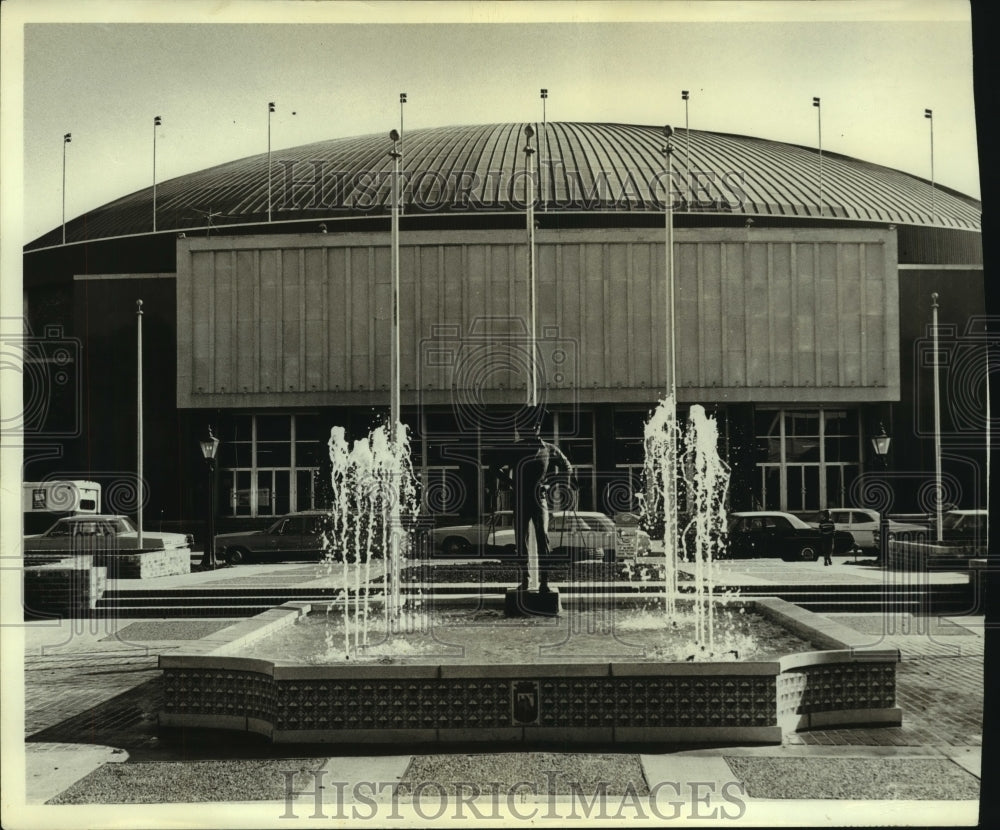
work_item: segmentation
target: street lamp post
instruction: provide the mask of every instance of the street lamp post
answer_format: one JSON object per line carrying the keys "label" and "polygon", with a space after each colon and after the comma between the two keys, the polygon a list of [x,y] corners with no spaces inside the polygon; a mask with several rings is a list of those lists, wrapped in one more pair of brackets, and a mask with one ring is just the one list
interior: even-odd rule
{"label": "street lamp post", "polygon": [[208,431],[208,438],[199,442],[200,449],[208,467],[209,505],[207,533],[201,565],[202,570],[214,570],[217,566],[214,537],[215,499],[216,486],[215,481],[215,460],[219,442],[215,436],[210,425]]}
{"label": "street lamp post", "polygon": [[672,161],[673,147],[670,140],[674,130],[668,125],[664,127],[665,145],[661,151],[666,161],[665,235],[665,267],[667,287],[667,307],[666,311],[668,328],[667,348],[668,354],[668,370],[667,393],[676,406],[676,380],[675,376],[676,366],[675,351],[676,341],[674,329],[675,313],[675,295],[673,257],[673,200]]}
{"label": "street lamp post", "polygon": [[[884,483],[888,489],[887,460],[891,439],[885,431],[884,424],[879,423],[879,434],[871,438],[871,443],[874,451],[881,463]],[[884,567],[887,563],[888,537],[888,520],[885,509],[880,514],[879,543],[880,562]]]}
{"label": "street lamp post", "polygon": [[391,439],[394,445],[397,439],[397,426],[400,420],[400,358],[399,317],[400,265],[399,261],[400,197],[400,169],[402,153],[398,147],[402,136],[393,129],[389,136],[394,145],[389,154],[393,161],[393,171],[391,193],[391,292],[392,290],[390,361],[390,417]]}
{"label": "street lamp post", "polygon": [[142,551],[143,543],[143,480],[144,476],[143,461],[143,381],[142,350],[143,342],[142,335],[143,301],[138,298],[137,303],[137,443],[137,477],[136,486],[137,518],[137,542],[138,550]]}
{"label": "street lamp post", "polygon": [[62,243],[66,244],[66,226],[65,213],[66,191],[66,145],[71,142],[71,133],[65,133],[63,139],[62,187]]}
{"label": "street lamp post", "polygon": [[[404,106],[407,102],[408,98],[407,93],[403,92],[399,94],[400,112],[400,122],[398,148],[400,175],[405,172],[404,161]],[[402,195],[404,189],[401,182],[399,187],[400,205],[400,213],[403,213]]]}
{"label": "street lamp post", "polygon": [[935,537],[937,542],[941,542],[943,538],[942,531],[943,491],[942,470],[941,424],[939,378],[938,308],[938,293],[934,292],[931,296],[932,300],[932,330],[934,359],[933,364],[934,447],[935,461]]}
{"label": "street lamp post", "polygon": [[933,111],[930,109],[924,109],[924,117],[929,120],[930,138],[930,172],[931,194],[931,206],[932,220],[936,220],[936,199],[934,169],[934,142],[933,119]]}

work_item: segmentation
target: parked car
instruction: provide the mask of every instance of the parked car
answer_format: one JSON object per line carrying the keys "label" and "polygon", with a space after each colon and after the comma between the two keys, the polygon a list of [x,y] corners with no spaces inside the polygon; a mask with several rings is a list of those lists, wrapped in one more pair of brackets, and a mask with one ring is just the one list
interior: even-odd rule
{"label": "parked car", "polygon": [[[549,517],[548,537],[552,559],[564,561],[597,558],[612,562],[620,555],[618,530],[610,518],[602,513],[585,511],[553,511]],[[513,511],[505,510],[485,515],[478,523],[449,526],[434,529],[430,534],[432,551],[441,555],[459,557],[512,557],[515,553],[515,534],[513,524]]]}
{"label": "parked car", "polygon": [[975,547],[985,547],[987,540],[987,522],[988,512],[984,509],[956,509],[947,511],[942,515],[942,541],[947,544],[964,545]]}
{"label": "parked car", "polygon": [[265,530],[259,530],[219,534],[215,536],[215,554],[232,565],[252,560],[310,559],[325,556],[326,542],[326,532],[330,515],[326,511],[314,510],[289,514],[280,518]]}
{"label": "parked car", "polygon": [[[65,551],[99,546],[123,549],[138,549],[138,531],[127,516],[111,514],[82,514],[60,518],[44,533],[24,536],[24,552]],[[194,537],[190,534],[152,531],[143,531],[143,549],[173,549],[191,546]]]}
{"label": "parked car", "polygon": [[[864,550],[880,551],[881,516],[876,510],[864,508],[831,508],[830,513],[836,529],[849,532],[853,535],[857,548]],[[904,537],[925,537],[928,530],[925,526],[897,521],[890,519],[887,523],[887,538]],[[799,516],[812,527],[817,527],[819,522],[819,512]]]}
{"label": "parked car", "polygon": [[[733,512],[728,518],[728,540],[727,549],[729,557],[771,557],[778,556],[785,561],[803,560],[814,561],[821,555],[819,530],[792,514],[778,511]],[[836,530],[834,537],[834,553],[846,553],[855,547],[855,539],[849,531]]]}

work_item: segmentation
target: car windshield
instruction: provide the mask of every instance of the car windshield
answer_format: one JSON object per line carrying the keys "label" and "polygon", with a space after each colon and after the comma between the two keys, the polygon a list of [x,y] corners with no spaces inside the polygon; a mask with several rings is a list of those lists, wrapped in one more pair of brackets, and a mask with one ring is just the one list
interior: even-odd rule
{"label": "car windshield", "polygon": [[112,523],[115,529],[119,533],[125,533],[136,532],[136,529],[129,519],[122,517]]}

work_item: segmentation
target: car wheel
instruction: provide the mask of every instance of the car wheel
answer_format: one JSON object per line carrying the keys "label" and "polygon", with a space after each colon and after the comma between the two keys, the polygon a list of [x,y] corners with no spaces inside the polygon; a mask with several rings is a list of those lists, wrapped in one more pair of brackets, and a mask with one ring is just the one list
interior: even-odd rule
{"label": "car wheel", "polygon": [[247,552],[241,548],[232,548],[226,550],[225,558],[228,564],[233,565],[238,565],[245,562],[247,558]]}
{"label": "car wheel", "polygon": [[471,546],[466,538],[452,536],[454,537],[448,537],[442,542],[441,549],[442,553],[447,556],[465,556],[469,554]]}
{"label": "car wheel", "polygon": [[811,545],[805,545],[800,549],[799,556],[802,561],[816,561],[819,556],[815,547]]}

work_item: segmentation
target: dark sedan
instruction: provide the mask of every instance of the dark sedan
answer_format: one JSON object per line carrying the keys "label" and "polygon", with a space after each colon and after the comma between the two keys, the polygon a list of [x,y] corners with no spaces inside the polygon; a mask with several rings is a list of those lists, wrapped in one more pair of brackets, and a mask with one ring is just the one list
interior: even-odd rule
{"label": "dark sedan", "polygon": [[[729,558],[746,557],[779,557],[785,561],[815,561],[822,553],[819,531],[794,515],[776,511],[757,511],[732,513],[728,520],[728,554]],[[846,531],[836,531],[834,538],[834,553],[847,553],[855,547],[854,535]]]}

